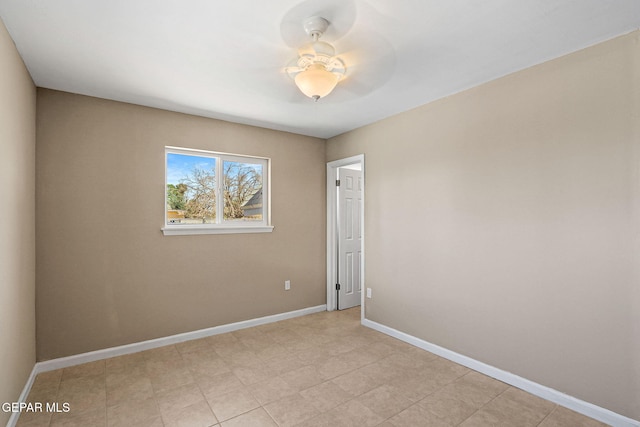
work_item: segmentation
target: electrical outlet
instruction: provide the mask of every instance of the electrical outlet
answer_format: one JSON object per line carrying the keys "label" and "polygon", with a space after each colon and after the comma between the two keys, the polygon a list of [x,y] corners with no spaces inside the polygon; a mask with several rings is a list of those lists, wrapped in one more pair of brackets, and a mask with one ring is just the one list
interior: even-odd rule
{"label": "electrical outlet", "polygon": [[290,280],[286,280],[285,283],[285,290],[290,290],[291,286]]}
{"label": "electrical outlet", "polygon": [[371,288],[367,288],[366,291],[366,297],[370,299],[372,298],[372,290]]}

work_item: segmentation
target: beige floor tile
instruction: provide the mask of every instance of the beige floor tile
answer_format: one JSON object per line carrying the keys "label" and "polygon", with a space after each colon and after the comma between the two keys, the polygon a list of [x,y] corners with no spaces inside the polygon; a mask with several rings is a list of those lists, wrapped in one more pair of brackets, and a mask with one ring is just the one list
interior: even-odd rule
{"label": "beige floor tile", "polygon": [[344,325],[335,323],[333,325],[329,325],[324,328],[323,331],[325,335],[332,337],[335,339],[346,337],[354,333],[354,328],[348,327],[350,326],[345,327]]}
{"label": "beige floor tile", "polygon": [[104,376],[105,372],[105,360],[101,360],[93,362],[86,363],[66,368],[63,369],[62,377],[62,381],[77,378],[82,378],[90,376]]}
{"label": "beige floor tile", "polygon": [[310,341],[314,343],[315,346],[327,346],[336,339],[336,337],[328,334],[325,334],[323,330],[320,330],[314,327],[315,331],[310,331]]}
{"label": "beige floor tile", "polygon": [[102,409],[96,409],[79,413],[75,413],[73,409],[67,413],[53,413],[50,427],[85,427],[89,426],[94,427],[106,427],[106,410]]}
{"label": "beige floor tile", "polygon": [[380,359],[384,358],[396,352],[397,350],[391,346],[383,342],[376,341],[371,343],[364,347],[366,351]]}
{"label": "beige floor tile", "polygon": [[417,347],[411,347],[411,348],[404,349],[402,353],[410,357],[415,359],[423,364],[423,365],[428,364],[439,358],[439,356],[427,351]]}
{"label": "beige floor tile", "polygon": [[391,366],[399,368],[413,372],[417,372],[429,362],[433,361],[433,359],[426,361],[416,357],[412,357],[402,352],[396,352],[380,360],[380,364],[384,366]]}
{"label": "beige floor tile", "polygon": [[476,407],[444,392],[438,391],[426,397],[417,404],[440,418],[447,421],[452,425],[458,425],[473,414],[477,409]]}
{"label": "beige floor tile", "polygon": [[157,423],[161,415],[157,404],[154,398],[150,398],[142,401],[129,401],[116,406],[107,408],[107,425],[110,427],[128,427],[134,425],[153,425]]}
{"label": "beige floor tile", "polygon": [[261,360],[266,361],[272,360],[277,358],[281,358],[285,357],[289,355],[289,351],[283,346],[275,342],[269,346],[264,347],[257,349],[252,349],[255,353]]}
{"label": "beige floor tile", "polygon": [[259,329],[251,327],[252,328],[247,328],[241,329],[231,332],[234,337],[240,341],[250,339],[257,339],[266,337],[265,333]]}
{"label": "beige floor tile", "polygon": [[75,414],[87,411],[96,410],[106,411],[106,387],[105,380],[103,375],[93,376],[79,377],[61,381],[60,387],[56,401],[61,404],[68,403],[71,409],[70,413]]}
{"label": "beige floor tile", "polygon": [[278,400],[294,394],[298,391],[280,377],[274,377],[255,384],[250,387],[251,392],[258,402],[262,405]]}
{"label": "beige floor tile", "polygon": [[122,378],[120,381],[107,381],[106,392],[106,402],[107,406],[114,406],[125,402],[145,400],[154,396],[154,393],[151,381],[148,377],[144,376],[133,375]]}
{"label": "beige floor tile", "polygon": [[400,380],[404,378],[411,378],[413,375],[402,368],[379,361],[360,368],[361,372],[370,377],[375,379],[381,383],[387,383]]}
{"label": "beige floor tile", "polygon": [[189,353],[207,351],[213,351],[211,345],[211,341],[207,338],[203,338],[199,339],[191,340],[176,344],[175,347],[180,354],[184,355]]}
{"label": "beige floor tile", "polygon": [[248,349],[241,351],[235,352],[230,356],[224,359],[232,368],[237,367],[259,367],[264,365],[264,361],[256,355],[254,351]]}
{"label": "beige floor tile", "polygon": [[177,411],[194,404],[205,401],[205,398],[200,389],[196,384],[191,384],[179,387],[172,390],[159,393],[156,393],[156,400],[160,411],[163,417],[169,416]]}
{"label": "beige floor tile", "polygon": [[283,328],[284,323],[285,322],[281,321],[279,322],[269,323],[261,325],[255,327],[253,328],[257,330],[268,336],[269,333],[272,332],[279,330]]}
{"label": "beige floor tile", "polygon": [[278,344],[266,335],[261,333],[260,335],[239,338],[240,342],[244,344],[246,347],[255,352],[271,347]]}
{"label": "beige floor tile", "polygon": [[332,382],[325,382],[307,389],[300,392],[300,395],[303,397],[321,412],[327,411],[335,407],[352,399],[352,395],[351,395]]}
{"label": "beige floor tile", "polygon": [[360,403],[361,403],[375,413],[379,415],[384,419],[387,419],[401,412],[415,403],[404,396],[396,389],[392,386],[385,384],[374,389],[355,399]]}
{"label": "beige floor tile", "polygon": [[185,353],[181,355],[182,359],[186,364],[190,366],[196,364],[213,360],[223,360],[212,348],[207,348],[196,351]]}
{"label": "beige floor tile", "polygon": [[422,407],[418,405],[413,405],[388,420],[389,424],[396,427],[416,427],[420,426],[429,427],[451,427],[451,424],[441,419],[434,414],[426,410]]}
{"label": "beige floor tile", "polygon": [[221,427],[278,427],[277,425],[266,411],[262,408],[258,408],[249,412],[221,423]]}
{"label": "beige floor tile", "polygon": [[241,342],[234,338],[233,342],[230,340],[225,344],[213,344],[212,347],[215,352],[221,357],[225,360],[231,360],[235,355],[235,354],[251,350]]}
{"label": "beige floor tile", "polygon": [[174,344],[167,346],[157,348],[143,351],[141,354],[146,362],[160,361],[164,361],[181,360],[181,356]]}
{"label": "beige floor tile", "polygon": [[315,346],[295,353],[292,357],[297,358],[302,365],[315,364],[323,362],[328,358],[332,356],[330,353],[330,345],[325,346]]}
{"label": "beige floor tile", "polygon": [[145,360],[145,371],[147,375],[151,377],[159,375],[162,375],[175,370],[186,370],[189,368],[189,364],[180,356],[176,358],[159,359]]}
{"label": "beige floor tile", "polygon": [[45,411],[40,412],[24,412],[20,414],[17,424],[16,423],[17,427],[45,427],[49,426],[51,420],[52,414]]}
{"label": "beige floor tile", "polygon": [[368,352],[366,348],[360,347],[338,356],[351,365],[353,369],[357,369],[381,360],[377,355]]}
{"label": "beige floor tile", "polygon": [[355,348],[360,348],[365,347],[372,344],[377,341],[378,333],[372,335],[368,335],[369,329],[358,325],[353,334],[342,338],[346,339],[358,346]]}
{"label": "beige floor tile", "polygon": [[304,421],[295,427],[343,427],[350,425],[339,419],[337,415],[333,412],[325,412],[316,416]]}
{"label": "beige floor tile", "polygon": [[250,385],[275,377],[276,373],[271,369],[265,365],[262,365],[254,367],[244,367],[244,366],[232,368],[232,371],[241,382],[245,385]]}
{"label": "beige floor tile", "polygon": [[145,362],[132,362],[129,366],[116,368],[112,366],[109,368],[107,368],[105,378],[107,386],[112,386],[127,379],[131,377],[148,377],[148,373],[147,371]]}
{"label": "beige floor tile", "polygon": [[475,408],[479,408],[486,404],[493,399],[508,387],[504,384],[494,380],[496,383],[485,382],[478,379],[481,377],[473,376],[469,378],[465,376],[442,388],[442,391],[469,404]]}
{"label": "beige floor tile", "polygon": [[177,410],[169,414],[163,414],[162,419],[166,427],[209,427],[217,424],[217,420],[206,401],[202,401]]}
{"label": "beige floor tile", "polygon": [[512,420],[506,417],[487,411],[479,410],[470,417],[460,424],[460,427],[506,427],[521,426],[525,427],[531,424],[522,424],[522,420]]}
{"label": "beige floor tile", "polygon": [[356,427],[371,427],[376,426],[384,421],[384,418],[375,413],[370,409],[361,403],[355,400],[351,400],[331,410],[335,416],[337,421],[337,425],[343,425]]}
{"label": "beige floor tile", "polygon": [[506,398],[522,404],[523,405],[532,410],[543,413],[548,416],[555,408],[557,406],[552,402],[542,399],[524,391],[510,386],[505,392],[500,395],[500,398]]}
{"label": "beige floor tile", "polygon": [[59,390],[61,375],[62,377],[62,370],[57,370],[55,371],[38,374],[27,397],[27,402],[38,403],[45,405],[48,403],[56,402]]}
{"label": "beige floor tile", "polygon": [[420,371],[430,375],[437,380],[439,384],[444,385],[448,384],[472,371],[465,367],[445,359],[437,357],[426,364]]}
{"label": "beige floor tile", "polygon": [[232,418],[260,407],[260,403],[256,400],[248,389],[240,389],[221,395],[212,397],[207,399],[212,410],[216,417],[220,421],[225,421]]}
{"label": "beige floor tile", "polygon": [[559,406],[557,406],[553,412],[539,424],[539,427],[572,427],[576,426],[583,427],[604,427],[607,425],[582,415],[566,408]]}
{"label": "beige floor tile", "polygon": [[296,333],[288,327],[285,327],[272,331],[266,333],[267,336],[275,342],[280,344],[284,344],[289,342],[293,342],[302,338]]}
{"label": "beige floor tile", "polygon": [[315,366],[309,365],[281,374],[280,377],[294,389],[297,391],[301,391],[307,389],[325,381],[324,380],[317,370]]}
{"label": "beige floor tile", "polygon": [[145,369],[145,359],[141,351],[139,352],[106,359],[105,364],[106,375],[115,374],[129,371],[133,369],[134,370]]}
{"label": "beige floor tile", "polygon": [[237,343],[238,339],[231,333],[226,333],[210,336],[205,339],[209,342],[212,347],[224,347],[228,345],[228,344]]}
{"label": "beige floor tile", "polygon": [[317,363],[316,366],[318,372],[323,379],[326,380],[332,379],[339,376],[357,369],[357,368],[354,364],[347,361],[342,358],[333,356],[329,358],[322,362]]}
{"label": "beige floor tile", "polygon": [[194,383],[194,378],[189,369],[187,368],[176,368],[174,369],[170,369],[164,372],[155,374],[149,376],[154,392],[159,393],[172,390],[186,385]]}
{"label": "beige floor tile", "polygon": [[63,369],[60,369],[52,371],[44,372],[38,374],[35,379],[32,388],[32,390],[40,387],[45,388],[49,388],[53,386],[57,388],[61,380],[63,372]]}
{"label": "beige floor tile", "polygon": [[306,400],[299,394],[295,394],[268,404],[263,407],[280,427],[288,427],[293,426],[312,418],[320,413],[316,408],[316,407]]}
{"label": "beige floor tile", "polygon": [[287,354],[285,356],[273,358],[268,360],[264,362],[267,367],[272,370],[275,374],[279,375],[304,366],[311,364],[310,362],[304,362],[298,358],[296,354],[290,354],[287,350]]}
{"label": "beige floor tile", "polygon": [[231,372],[225,373],[213,376],[204,376],[196,377],[196,382],[204,394],[209,397],[227,393],[236,389],[244,387],[241,381]]}
{"label": "beige floor tile", "polygon": [[481,408],[465,421],[461,426],[504,426],[506,427],[515,425],[525,427],[536,426],[546,417],[548,413],[534,410],[516,401],[499,396]]}
{"label": "beige floor tile", "polygon": [[402,394],[413,402],[417,402],[441,388],[437,381],[426,374],[420,372],[412,376],[403,376],[391,381],[390,384],[397,388]]}
{"label": "beige floor tile", "polygon": [[359,396],[381,385],[383,381],[375,376],[368,375],[365,368],[359,369],[332,379],[331,381],[353,396]]}
{"label": "beige floor tile", "polygon": [[465,382],[476,385],[481,388],[496,395],[500,394],[506,391],[510,386],[500,381],[487,376],[478,372],[472,371],[460,378],[460,382]]}
{"label": "beige floor tile", "polygon": [[218,357],[213,357],[209,359],[202,359],[197,362],[190,365],[190,369],[194,377],[204,376],[206,375],[213,376],[228,372],[231,372],[231,367],[222,359]]}
{"label": "beige floor tile", "polygon": [[401,351],[408,350],[415,347],[398,339],[381,333],[379,333],[379,340],[389,345],[397,350]]}
{"label": "beige floor tile", "polygon": [[312,348],[319,344],[318,340],[314,337],[310,337],[300,336],[298,339],[279,343],[291,352],[297,352]]}
{"label": "beige floor tile", "polygon": [[352,338],[354,337],[341,337],[332,341],[327,345],[329,356],[337,356],[342,354],[347,353],[363,345],[363,344]]}
{"label": "beige floor tile", "polygon": [[[161,416],[158,416],[153,418],[140,421],[139,423],[135,424],[135,427],[165,427],[165,424]],[[123,424],[126,425],[131,426],[131,424]]]}

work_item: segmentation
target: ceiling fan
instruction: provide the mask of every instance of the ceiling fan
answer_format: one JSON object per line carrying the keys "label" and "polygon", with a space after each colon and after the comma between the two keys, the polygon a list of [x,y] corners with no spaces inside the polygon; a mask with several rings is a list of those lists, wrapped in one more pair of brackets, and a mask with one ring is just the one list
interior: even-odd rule
{"label": "ceiling fan", "polygon": [[354,0],[307,0],[290,10],[285,16],[281,24],[281,35],[286,44],[297,49],[297,57],[283,70],[292,78],[300,92],[317,102],[331,94],[330,101],[343,101],[356,95],[363,96],[373,91],[390,77],[395,67],[395,50],[376,30],[381,25],[380,16],[368,4]]}
{"label": "ceiling fan", "polygon": [[319,40],[329,26],[329,22],[324,17],[314,16],[304,20],[303,26],[306,33],[312,38],[312,42],[299,49],[299,56],[295,66],[286,67],[287,73],[291,76],[302,93],[316,101],[328,95],[336,86],[338,82],[346,73],[346,67],[344,63],[335,53],[335,49],[331,44]]}

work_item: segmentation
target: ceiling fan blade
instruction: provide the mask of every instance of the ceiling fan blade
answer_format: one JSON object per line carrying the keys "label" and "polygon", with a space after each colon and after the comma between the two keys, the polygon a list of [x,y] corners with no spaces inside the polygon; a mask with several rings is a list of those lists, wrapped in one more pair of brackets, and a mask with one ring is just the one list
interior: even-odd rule
{"label": "ceiling fan blade", "polygon": [[340,57],[346,65],[347,70],[344,80],[338,84],[358,95],[366,95],[389,81],[395,72],[397,60],[395,49],[385,38],[374,32],[359,32],[350,34],[337,48]]}

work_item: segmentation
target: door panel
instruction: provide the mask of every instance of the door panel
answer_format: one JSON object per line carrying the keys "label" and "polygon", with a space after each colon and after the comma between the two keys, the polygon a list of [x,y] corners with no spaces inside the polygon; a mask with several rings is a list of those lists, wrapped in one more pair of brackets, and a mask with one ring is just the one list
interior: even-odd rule
{"label": "door panel", "polygon": [[362,233],[361,220],[362,198],[362,171],[340,168],[337,173],[341,184],[338,190],[338,209],[339,227],[338,251],[339,257],[338,261],[340,290],[338,296],[338,309],[345,309],[360,305],[362,288],[361,283],[361,237]]}

